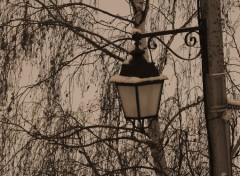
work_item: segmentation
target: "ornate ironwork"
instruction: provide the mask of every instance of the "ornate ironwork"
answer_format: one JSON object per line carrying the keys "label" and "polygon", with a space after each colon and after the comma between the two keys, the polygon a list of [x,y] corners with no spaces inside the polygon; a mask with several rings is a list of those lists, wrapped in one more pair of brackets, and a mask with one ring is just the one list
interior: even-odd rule
{"label": "ornate ironwork", "polygon": [[192,36],[189,35],[193,33],[194,32],[188,32],[185,36],[185,44],[189,47],[194,47],[196,45],[197,41],[196,37]]}
{"label": "ornate ironwork", "polygon": [[[196,46],[197,42],[199,41],[200,44],[200,36],[198,40],[197,38],[198,37],[191,35],[194,33],[198,34],[199,37],[199,35],[200,27],[192,27],[188,28],[183,28],[172,30],[163,31],[157,32],[140,34],[140,33],[133,34],[133,40],[135,40],[137,38],[148,38],[147,44],[148,44],[147,46],[150,51],[156,49],[158,45],[153,41],[156,40],[161,43],[164,47],[166,47],[168,51],[169,51],[174,55],[180,59],[185,60],[189,60],[187,61],[193,60],[200,56],[201,52],[201,51],[200,47],[199,50],[193,57],[189,58],[185,58],[182,56],[181,56],[178,54],[172,49],[160,38],[161,36],[170,35],[175,35],[181,33],[186,33],[184,40],[185,44],[189,47],[193,47]],[[150,52],[151,56],[152,58],[152,54]]]}

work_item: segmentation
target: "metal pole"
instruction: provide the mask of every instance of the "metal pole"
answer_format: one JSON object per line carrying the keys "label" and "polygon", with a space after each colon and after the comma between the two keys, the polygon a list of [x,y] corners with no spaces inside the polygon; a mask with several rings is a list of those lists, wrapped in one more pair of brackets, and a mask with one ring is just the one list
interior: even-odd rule
{"label": "metal pole", "polygon": [[223,44],[221,24],[221,11],[220,0],[200,0],[200,7],[201,11],[200,16],[200,25],[204,27],[200,31],[203,65],[202,64],[203,74],[204,100],[205,104],[205,110],[206,122],[208,137],[209,156],[210,168],[210,176],[219,176],[223,175],[230,176],[232,175],[231,167],[230,148],[230,143],[229,136],[230,132],[229,127],[229,122],[226,122],[222,117],[227,108],[226,95],[226,89],[224,63]]}

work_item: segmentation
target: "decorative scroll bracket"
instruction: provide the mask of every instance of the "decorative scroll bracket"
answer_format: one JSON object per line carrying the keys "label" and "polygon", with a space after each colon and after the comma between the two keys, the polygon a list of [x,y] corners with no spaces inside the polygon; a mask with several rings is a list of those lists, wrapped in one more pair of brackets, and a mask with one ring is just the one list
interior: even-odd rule
{"label": "decorative scroll bracket", "polygon": [[[201,48],[199,51],[194,57],[190,58],[185,58],[181,56],[171,49],[167,44],[162,41],[159,37],[167,35],[175,35],[181,33],[187,33],[185,37],[185,43],[188,47],[192,47],[196,45],[197,41],[196,37],[190,36],[190,34],[195,33],[199,34],[201,31],[201,27],[198,26],[196,27],[182,28],[171,30],[157,32],[147,33],[142,34],[138,32],[134,33],[132,37],[132,39],[136,42],[135,45],[137,44],[137,45],[139,44],[139,40],[143,38],[148,38],[148,49],[155,49],[157,48],[157,44],[153,45],[151,45],[152,40],[155,39],[156,39],[163,45],[167,48],[167,50],[174,54],[174,55],[180,59],[185,60],[192,60],[197,58],[201,53]],[[200,36],[199,39],[200,41]]]}

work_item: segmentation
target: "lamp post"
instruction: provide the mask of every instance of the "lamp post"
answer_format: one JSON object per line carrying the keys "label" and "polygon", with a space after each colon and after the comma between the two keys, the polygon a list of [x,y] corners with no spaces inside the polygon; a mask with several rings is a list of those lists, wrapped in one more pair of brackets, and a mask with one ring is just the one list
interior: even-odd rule
{"label": "lamp post", "polygon": [[[189,60],[194,59],[201,55],[202,56],[203,90],[205,111],[209,153],[210,173],[211,176],[216,176],[225,175],[230,176],[232,175],[231,166],[230,149],[229,132],[229,125],[224,122],[223,116],[227,109],[226,89],[225,80],[225,76],[223,64],[222,37],[220,22],[221,20],[220,1],[218,0],[209,1],[205,0],[198,0],[198,27],[193,27],[176,29],[172,30],[140,34],[142,33],[137,33],[133,34],[133,39],[135,42],[135,49],[131,53],[132,57],[133,57],[129,64],[123,64],[119,75],[112,77],[111,81],[115,83],[118,89],[124,112],[125,118],[133,123],[133,127],[140,129],[142,133],[149,125],[145,125],[145,119],[156,119],[158,116],[159,104],[164,81],[168,78],[163,75],[159,75],[153,63],[147,63],[143,56],[144,51],[139,46],[141,38],[148,38],[148,48],[152,49],[157,47],[155,45],[151,45],[152,40],[156,39],[166,47],[171,52],[180,59]],[[169,35],[173,35],[181,33],[186,33],[185,38],[185,44],[190,47],[195,45],[198,38],[190,36],[194,32],[199,34],[200,46],[200,51],[193,58],[187,59],[180,56],[165,44],[160,38],[160,36]],[[139,122],[139,126],[135,126],[135,122]]]}

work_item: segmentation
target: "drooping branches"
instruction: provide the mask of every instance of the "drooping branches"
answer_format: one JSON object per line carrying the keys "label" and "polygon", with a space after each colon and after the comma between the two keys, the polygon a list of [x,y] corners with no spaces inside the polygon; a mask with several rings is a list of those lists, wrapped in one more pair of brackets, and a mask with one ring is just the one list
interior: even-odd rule
{"label": "drooping branches", "polygon": [[[145,23],[148,32],[191,26],[195,26],[196,22],[197,6],[195,0],[187,1],[183,0],[171,1],[138,1],[134,0],[113,2],[128,6],[118,15],[110,8],[106,11],[92,1],[21,0],[17,2],[13,0],[4,0],[0,5],[0,100],[0,175],[101,175],[155,175],[159,174],[180,175],[208,175],[208,170],[205,120],[203,116],[201,65],[201,58],[190,61],[180,61],[167,51],[164,45],[160,45],[153,53],[153,59],[161,71],[169,77],[164,88],[158,121],[152,134],[142,134],[138,131],[133,131],[131,124],[125,121],[116,90],[109,82],[109,77],[119,72],[120,65],[128,54],[127,47],[131,42],[131,29]],[[228,84],[228,93],[233,97],[238,97],[239,84],[237,80],[239,61],[237,42],[238,24],[238,19],[231,17],[230,21],[224,21],[226,64],[229,79]],[[167,45],[172,47],[178,53],[190,58],[194,48],[190,51],[186,46],[178,43],[183,39],[181,35],[160,37]],[[239,111],[232,111],[232,139],[234,163],[239,159],[239,137],[237,132]],[[236,8],[238,4],[224,3],[223,12],[225,18],[230,18],[230,6]],[[235,165],[235,173],[239,173],[239,168]]]}

